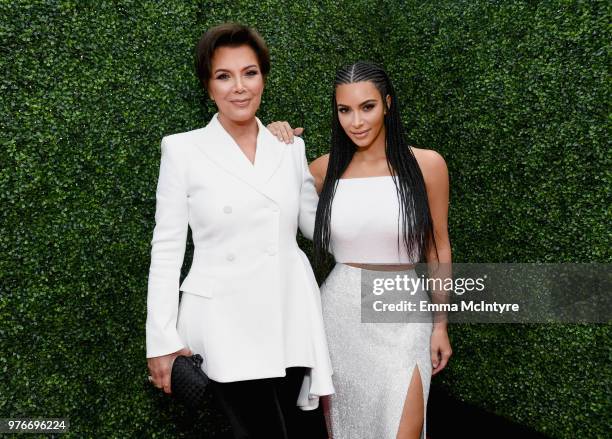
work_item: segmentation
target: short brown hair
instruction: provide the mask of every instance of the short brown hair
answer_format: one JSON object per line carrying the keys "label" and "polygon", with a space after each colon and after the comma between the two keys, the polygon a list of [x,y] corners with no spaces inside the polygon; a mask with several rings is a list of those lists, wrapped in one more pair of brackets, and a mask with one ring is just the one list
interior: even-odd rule
{"label": "short brown hair", "polygon": [[206,88],[210,79],[212,66],[212,59],[216,50],[220,47],[228,46],[233,47],[248,45],[253,49],[258,59],[260,69],[263,76],[266,77],[270,70],[270,59],[268,47],[259,33],[255,30],[245,25],[237,23],[224,23],[208,30],[203,34],[196,46],[195,55],[195,63],[196,73],[202,85]]}

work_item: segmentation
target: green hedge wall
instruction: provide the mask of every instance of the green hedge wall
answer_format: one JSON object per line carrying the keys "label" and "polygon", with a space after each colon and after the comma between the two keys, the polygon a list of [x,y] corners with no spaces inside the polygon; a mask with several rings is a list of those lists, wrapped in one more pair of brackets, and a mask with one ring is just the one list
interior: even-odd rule
{"label": "green hedge wall", "polygon": [[[393,51],[385,52],[385,63],[396,83],[405,107],[404,117],[414,143],[438,150],[447,160],[451,182],[449,225],[454,262],[611,262],[611,214],[610,93],[610,2],[547,1],[543,2],[442,1],[425,5],[417,1],[402,2],[404,14],[393,14],[397,4],[388,2],[387,14],[390,18],[386,39]],[[453,395],[556,438],[609,438],[611,368],[610,329],[609,325],[556,325],[460,325],[449,328],[454,354],[449,368],[434,382]]]}
{"label": "green hedge wall", "polygon": [[[224,2],[144,1],[83,2],[67,1],[0,2],[0,7],[1,130],[0,181],[0,369],[2,373],[0,417],[19,416],[69,417],[73,427],[67,437],[224,437],[227,428],[218,412],[206,411],[195,420],[147,383],[144,337],[147,279],[161,136],[203,126],[213,113],[193,74],[192,49],[200,34],[210,26],[231,19],[257,27],[270,46],[273,66],[259,116],[264,122],[280,119],[307,127],[305,137],[310,159],[328,151],[331,84],[336,66],[364,58],[385,64],[396,84],[409,134],[416,144],[443,153],[451,175],[450,232],[456,262],[610,262],[610,204],[609,99],[610,7],[604,2],[443,1],[426,4],[414,1],[319,1],[316,6],[278,0]],[[432,381],[462,399],[558,438],[607,437],[611,356],[609,325],[461,325],[450,329],[454,352],[450,367]]]}

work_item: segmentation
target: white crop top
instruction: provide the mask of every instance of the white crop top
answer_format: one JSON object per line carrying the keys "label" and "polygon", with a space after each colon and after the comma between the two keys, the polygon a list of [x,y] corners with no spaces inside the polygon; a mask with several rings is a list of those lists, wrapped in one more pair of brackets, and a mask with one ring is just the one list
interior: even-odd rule
{"label": "white crop top", "polygon": [[400,239],[398,250],[399,216],[399,204],[396,188],[392,176],[339,179],[332,205],[330,229],[330,249],[337,263],[387,264],[414,264],[418,262],[418,255],[408,256],[403,239]]}

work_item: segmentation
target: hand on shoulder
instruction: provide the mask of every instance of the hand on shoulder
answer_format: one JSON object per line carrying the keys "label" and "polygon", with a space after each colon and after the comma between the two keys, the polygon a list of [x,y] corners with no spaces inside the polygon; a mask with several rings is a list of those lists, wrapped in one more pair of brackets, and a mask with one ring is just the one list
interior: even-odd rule
{"label": "hand on shoulder", "polygon": [[296,128],[292,128],[288,122],[284,121],[276,121],[267,125],[267,129],[275,136],[276,136],[278,140],[287,144],[294,142],[294,136],[299,136],[303,134],[304,128],[300,127]]}

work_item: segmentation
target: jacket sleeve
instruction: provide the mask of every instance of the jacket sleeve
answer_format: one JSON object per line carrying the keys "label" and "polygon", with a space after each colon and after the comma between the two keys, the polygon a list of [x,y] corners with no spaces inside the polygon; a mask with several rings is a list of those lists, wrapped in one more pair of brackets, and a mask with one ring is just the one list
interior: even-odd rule
{"label": "jacket sleeve", "polygon": [[301,154],[302,168],[302,181],[300,195],[299,220],[298,224],[301,232],[309,240],[313,240],[316,212],[319,198],[315,186],[313,177],[309,170],[305,150],[305,144],[301,138],[296,137],[296,141],[300,143],[299,153]]}
{"label": "jacket sleeve", "polygon": [[184,346],[176,328],[178,311],[180,270],[182,265],[185,251],[188,226],[188,215],[187,194],[183,174],[176,156],[177,150],[169,147],[166,137],[161,142],[161,162],[156,194],[155,226],[151,243],[151,261],[148,282],[146,333],[146,358],[164,355],[178,351]]}

